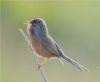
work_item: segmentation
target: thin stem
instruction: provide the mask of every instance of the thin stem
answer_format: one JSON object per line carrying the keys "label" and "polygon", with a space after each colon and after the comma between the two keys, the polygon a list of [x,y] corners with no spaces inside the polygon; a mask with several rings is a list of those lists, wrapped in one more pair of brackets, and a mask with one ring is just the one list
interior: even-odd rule
{"label": "thin stem", "polygon": [[[28,44],[28,46],[30,46],[32,50],[32,54],[35,59],[36,63],[39,64],[40,64],[40,61],[38,57],[37,57],[33,47],[32,46],[27,36],[27,34],[26,36],[24,32],[20,27],[19,30],[22,35]],[[39,70],[40,75],[44,81],[44,82],[48,82],[48,80],[43,68],[41,67]]]}

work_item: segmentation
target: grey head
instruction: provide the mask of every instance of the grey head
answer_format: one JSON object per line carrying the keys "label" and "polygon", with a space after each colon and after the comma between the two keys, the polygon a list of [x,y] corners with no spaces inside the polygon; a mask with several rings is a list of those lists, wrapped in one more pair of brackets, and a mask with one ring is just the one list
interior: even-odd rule
{"label": "grey head", "polygon": [[41,18],[34,18],[36,19],[32,19],[29,23],[33,25],[31,26],[35,29],[43,31],[47,31],[47,27],[45,21]]}
{"label": "grey head", "polygon": [[48,35],[48,31],[45,21],[41,18],[34,18],[36,19],[31,19],[33,20],[29,21],[29,24],[31,24],[31,28],[32,28],[31,32],[33,36],[37,37],[37,39],[43,40],[40,38],[43,38],[47,36]]}

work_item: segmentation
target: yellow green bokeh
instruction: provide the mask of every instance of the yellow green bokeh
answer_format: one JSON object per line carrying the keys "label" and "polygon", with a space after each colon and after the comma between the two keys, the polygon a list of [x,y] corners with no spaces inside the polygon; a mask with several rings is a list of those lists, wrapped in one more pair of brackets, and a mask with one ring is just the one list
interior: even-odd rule
{"label": "yellow green bokeh", "polygon": [[1,50],[0,57],[0,66],[1,64],[0,70],[1,68],[0,75],[0,81],[3,82],[43,82],[37,70],[36,63],[35,65],[34,59],[28,49],[27,43],[25,41],[23,37],[17,29],[22,28],[25,32],[26,30],[26,26],[24,23],[33,18],[42,18],[45,20],[49,30],[50,35],[57,41],[67,55],[85,66],[90,69],[90,72],[82,72],[76,69],[76,68],[64,61],[65,65],[61,65],[57,60],[53,60],[44,66],[45,71],[48,78],[49,82],[100,82],[100,68],[99,70],[100,64],[100,1],[98,0],[1,0],[0,3],[0,20],[1,18],[0,25],[0,37],[1,35],[0,44],[0,52]]}

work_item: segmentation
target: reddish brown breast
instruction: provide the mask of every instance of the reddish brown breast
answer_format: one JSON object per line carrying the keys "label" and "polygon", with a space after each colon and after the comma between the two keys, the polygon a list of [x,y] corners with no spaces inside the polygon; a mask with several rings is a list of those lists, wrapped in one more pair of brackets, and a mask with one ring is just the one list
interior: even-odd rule
{"label": "reddish brown breast", "polygon": [[30,27],[27,29],[28,31],[29,38],[33,48],[34,48],[36,52],[39,56],[48,58],[53,57],[56,55],[50,53],[50,52],[43,48],[43,47],[39,41],[37,40],[36,36],[32,34],[32,32],[33,28],[31,27]]}

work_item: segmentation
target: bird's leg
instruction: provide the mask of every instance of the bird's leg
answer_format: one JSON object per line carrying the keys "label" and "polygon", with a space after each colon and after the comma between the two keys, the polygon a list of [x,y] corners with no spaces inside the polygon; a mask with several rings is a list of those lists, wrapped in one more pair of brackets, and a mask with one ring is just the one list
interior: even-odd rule
{"label": "bird's leg", "polygon": [[44,65],[48,62],[49,59],[47,58],[43,58],[43,61],[39,64],[37,64],[38,68],[38,70]]}

